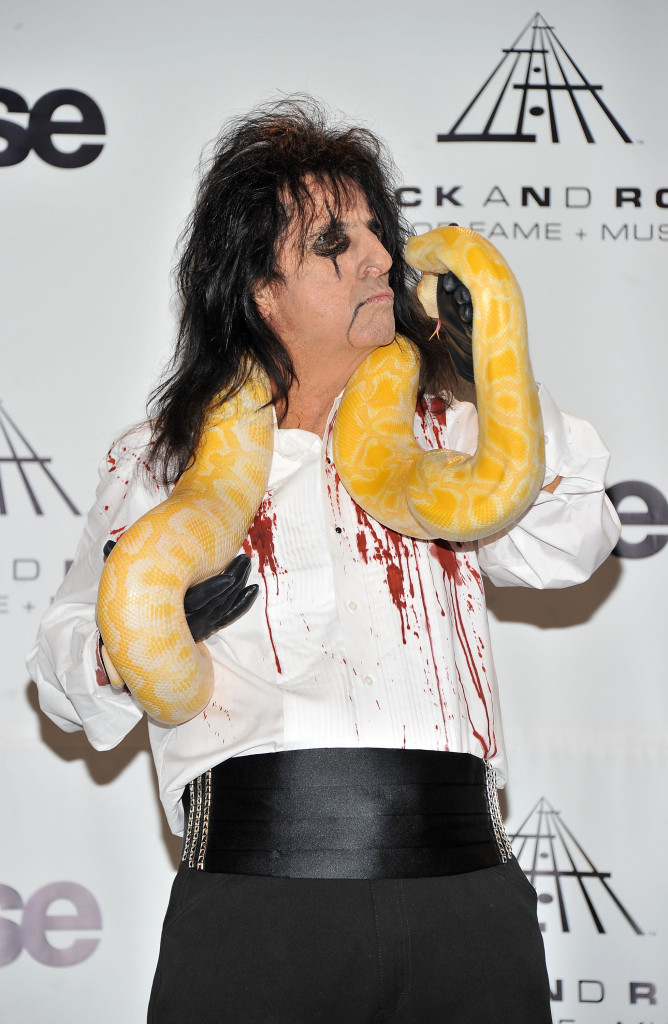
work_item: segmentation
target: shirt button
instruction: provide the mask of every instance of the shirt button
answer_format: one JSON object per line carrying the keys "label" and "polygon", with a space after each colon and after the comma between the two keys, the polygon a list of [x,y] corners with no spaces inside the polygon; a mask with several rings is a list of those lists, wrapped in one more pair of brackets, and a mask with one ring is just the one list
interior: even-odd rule
{"label": "shirt button", "polygon": [[349,601],[347,605],[349,611],[354,612],[358,610],[358,604],[354,601]]}
{"label": "shirt button", "polygon": [[363,677],[363,682],[368,686],[372,686],[374,682],[374,681],[373,677],[367,675]]}

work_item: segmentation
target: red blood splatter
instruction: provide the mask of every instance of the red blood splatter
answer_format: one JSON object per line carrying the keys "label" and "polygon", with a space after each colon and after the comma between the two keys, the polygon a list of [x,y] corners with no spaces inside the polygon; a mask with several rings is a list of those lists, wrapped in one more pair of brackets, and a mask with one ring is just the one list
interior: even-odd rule
{"label": "red blood splatter", "polygon": [[[496,752],[496,743],[479,672],[467,637],[459,603],[458,587],[465,585],[456,553],[446,541],[429,542],[430,551],[437,559],[450,583],[452,620],[460,645],[465,657],[470,676],[485,712],[487,723],[487,738],[486,740],[474,726],[465,692],[462,687],[462,693],[467,709],[467,716],[474,734],[485,751],[485,756],[490,756],[490,747],[494,747],[491,756]],[[468,561],[464,558],[465,562],[470,569]]]}
{"label": "red blood splatter", "polygon": [[381,710],[381,707],[377,698],[375,702],[379,710]]}
{"label": "red blood splatter", "polygon": [[438,540],[429,543],[429,549],[431,554],[436,557],[443,570],[445,575],[457,585],[462,585],[463,580],[455,552],[447,541]]}
{"label": "red blood splatter", "polygon": [[[413,541],[389,529],[384,528],[371,519],[361,507],[355,504],[356,517],[360,528],[357,532],[357,548],[365,564],[369,564],[372,559],[385,566],[388,589],[393,602],[399,613],[403,643],[406,644],[406,633],[409,627],[407,619],[407,609],[405,587],[407,580],[410,597],[414,596],[413,582],[407,570],[408,565],[409,545],[413,545]],[[370,542],[373,547],[369,548]]]}
{"label": "red blood splatter", "polygon": [[[275,554],[274,545],[274,531],[276,527],[276,514],[272,510],[270,495],[267,495],[262,502],[255,517],[243,546],[246,553],[251,558],[254,552],[258,559],[258,569],[262,577],[265,588],[265,594],[268,594],[268,581],[269,575],[273,576],[277,595],[278,593],[278,574],[285,574],[286,570],[278,565]],[[265,617],[278,674],[282,671],[274,640],[268,615],[268,603],[265,598]]]}
{"label": "red blood splatter", "polygon": [[420,420],[425,441],[431,448],[447,448],[446,424],[447,408],[444,399],[438,396],[429,398],[422,396],[418,401],[416,410]]}
{"label": "red blood splatter", "polygon": [[123,535],[127,528],[125,525],[121,526],[121,527],[111,530],[110,533],[111,536],[118,535],[118,540]]}
{"label": "red blood splatter", "polygon": [[107,462],[108,472],[113,472],[116,467],[116,460],[110,450],[107,454]]}
{"label": "red blood splatter", "polygon": [[[360,528],[356,535],[357,550],[364,563],[368,565],[371,559],[385,565],[388,589],[394,604],[399,612],[403,643],[406,644],[406,632],[408,628],[406,601],[404,586],[407,578],[410,596],[414,596],[413,584],[409,574],[402,571],[402,562],[407,565],[408,545],[413,543],[410,539],[381,526],[374,520],[358,505],[354,503],[357,520]],[[333,512],[341,511],[340,491],[342,486],[339,475],[330,459],[326,464],[328,494]]]}
{"label": "red blood splatter", "polygon": [[430,402],[430,411],[439,426],[445,427],[446,423],[446,415],[447,407],[444,399],[440,396],[434,396]]}
{"label": "red blood splatter", "polygon": [[[429,643],[432,664],[444,726],[454,716],[447,707],[443,695],[425,596],[419,561],[415,557],[415,542],[380,526],[359,507],[355,506],[359,528],[356,535],[357,551],[365,564],[375,561],[385,566],[388,589],[400,616],[403,641],[406,642],[408,608],[405,587],[410,587],[410,596],[414,596],[413,578],[408,569],[412,562],[416,563],[418,583],[425,612],[425,625]],[[497,747],[480,671],[486,676],[484,664],[477,665],[466,631],[459,602],[459,588],[471,588],[473,579],[482,592],[482,580],[480,574],[465,555],[444,541],[430,542],[429,551],[439,564],[449,585],[450,598],[448,609],[467,667],[467,673],[475,688],[487,718],[487,740],[475,727],[458,667],[459,686],[473,733],[487,756],[493,756]],[[422,425],[425,443],[430,447],[447,447],[446,426],[446,406],[443,399],[423,399],[418,402],[417,413]],[[340,480],[334,466],[327,460],[328,491],[333,512],[340,511]],[[467,600],[467,613],[474,611],[472,593],[462,593],[462,600]],[[475,635],[476,656],[482,662],[482,641]],[[438,602],[442,618],[447,614],[439,597]]]}
{"label": "red blood splatter", "polygon": [[[330,457],[326,455],[326,478],[327,490],[333,512],[341,513],[340,495],[339,490],[341,486],[340,478]],[[329,426],[327,441],[328,448],[330,446],[333,432],[334,420],[332,420]]]}
{"label": "red blood splatter", "polygon": [[262,502],[251,526],[244,547],[249,545],[258,557],[259,571],[265,580],[268,572],[274,577],[277,594],[278,592],[278,578],[279,572],[286,572],[279,567],[275,557],[273,532],[276,527],[276,514],[271,509],[271,500],[268,495]]}
{"label": "red blood splatter", "polygon": [[472,565],[466,556],[464,556],[464,560],[465,564],[469,571],[472,577],[475,579],[479,586],[481,593],[483,590],[483,584],[482,577],[478,570]]}
{"label": "red blood splatter", "polygon": [[153,472],[148,462],[144,459],[137,453],[133,451],[130,454],[136,461],[140,463],[144,470],[150,475],[153,480],[157,483],[157,478]]}
{"label": "red blood splatter", "polygon": [[481,745],[483,749],[485,757],[494,756],[497,749],[496,740],[481,679],[471,647],[468,640],[459,604],[456,580],[448,573],[452,603],[452,621],[462,650],[464,654],[468,670],[468,675],[473,683],[481,704],[484,710],[487,722],[487,738],[484,738],[474,725],[465,691],[462,686],[461,677],[458,670],[461,691],[467,708],[467,715],[474,735]]}
{"label": "red blood splatter", "polygon": [[[435,654],[433,640],[429,618],[426,612],[426,606],[424,590],[421,574],[418,569],[418,580],[420,588],[422,603],[425,609],[425,624],[430,647],[432,665],[436,683],[441,711],[444,721],[447,713],[446,704],[443,696],[437,661]],[[447,744],[445,749],[448,749]],[[429,687],[431,693],[431,687]]]}
{"label": "red blood splatter", "polygon": [[358,531],[356,538],[358,551],[365,564],[368,564],[368,547],[366,535],[363,531]]}
{"label": "red blood splatter", "polygon": [[391,597],[400,614],[403,643],[406,644],[405,618],[406,603],[403,582],[403,576],[400,567],[394,563],[387,566],[387,581]]}

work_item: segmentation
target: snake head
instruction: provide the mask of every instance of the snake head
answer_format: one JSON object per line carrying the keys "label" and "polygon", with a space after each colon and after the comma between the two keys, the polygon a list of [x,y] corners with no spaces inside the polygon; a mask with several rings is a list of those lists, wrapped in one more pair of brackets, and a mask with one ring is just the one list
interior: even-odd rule
{"label": "snake head", "polygon": [[439,274],[427,271],[423,273],[420,281],[417,287],[417,296],[427,315],[431,318],[437,320],[439,319],[439,314],[437,302],[437,290]]}
{"label": "snake head", "polygon": [[417,296],[428,317],[435,320],[437,325],[433,335],[440,339],[440,328],[444,329],[444,338],[456,371],[466,381],[475,383],[472,342],[473,326],[473,301],[470,291],[451,268],[451,259],[457,260],[456,247],[469,241],[469,235],[480,238],[473,233],[460,230],[457,225],[450,225],[431,232],[413,241],[413,247],[406,250],[411,262],[417,269],[422,269],[422,276],[417,288]]}

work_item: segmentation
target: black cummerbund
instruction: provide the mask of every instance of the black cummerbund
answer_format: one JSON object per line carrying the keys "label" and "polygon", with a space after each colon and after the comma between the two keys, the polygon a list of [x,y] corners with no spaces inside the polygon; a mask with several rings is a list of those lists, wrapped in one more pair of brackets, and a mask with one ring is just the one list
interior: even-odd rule
{"label": "black cummerbund", "polygon": [[213,872],[308,878],[390,878],[440,876],[483,869],[508,860],[512,855],[499,813],[494,769],[483,760],[470,754],[381,748],[319,748],[232,757],[192,781],[183,794],[186,822],[183,858],[191,867]]}

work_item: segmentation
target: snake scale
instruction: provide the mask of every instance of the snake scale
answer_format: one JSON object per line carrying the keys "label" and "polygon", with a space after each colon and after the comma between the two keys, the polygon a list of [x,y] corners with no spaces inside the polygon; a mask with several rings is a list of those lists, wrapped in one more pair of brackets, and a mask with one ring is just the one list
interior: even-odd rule
{"label": "snake scale", "polygon": [[[412,434],[419,375],[419,356],[411,343],[399,336],[390,345],[376,349],[353,374],[344,392],[334,427],[334,460],[343,483],[354,500],[383,525],[411,537],[469,541],[484,538],[508,526],[532,503],[542,485],[544,470],[543,430],[537,392],[529,364],[523,298],[512,272],[492,244],[469,229],[448,226],[408,240],[406,261],[424,274],[417,292],[428,314],[436,318],[436,277],[451,269],[470,290],[474,304],[473,352],[478,401],[479,439],[474,455],[442,450],[424,452]],[[182,475],[168,499],[142,517],[123,535],[104,566],[98,595],[97,618],[107,653],[131,692],[153,718],[166,723],[185,722],[206,708],[214,686],[209,656],[192,640],[182,607],[186,588],[221,571],[238,551],[265,492],[273,449],[270,383],[255,373],[237,395],[209,415],[195,461]]]}

